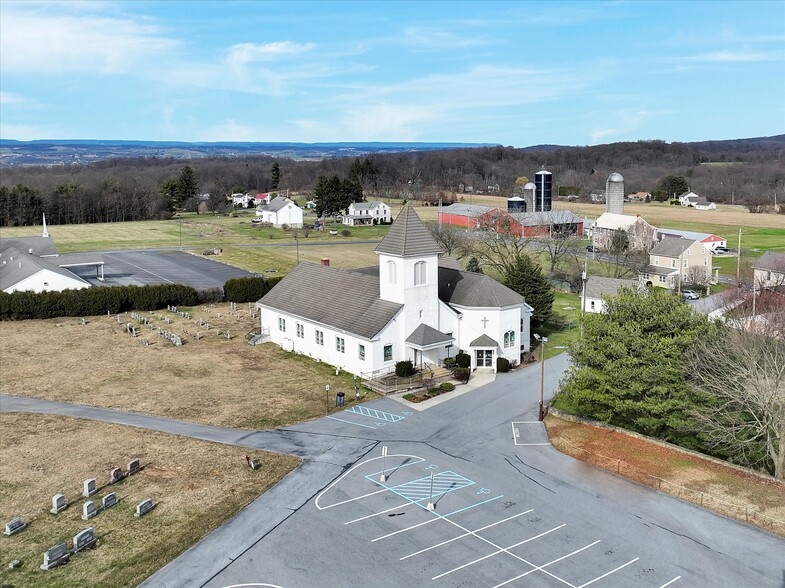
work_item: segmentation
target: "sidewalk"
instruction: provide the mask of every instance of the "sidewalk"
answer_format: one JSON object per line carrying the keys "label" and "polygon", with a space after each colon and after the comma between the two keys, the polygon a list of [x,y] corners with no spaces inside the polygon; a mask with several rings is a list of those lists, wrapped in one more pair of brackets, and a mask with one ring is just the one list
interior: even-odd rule
{"label": "sidewalk", "polygon": [[457,386],[454,391],[444,393],[424,401],[416,403],[410,402],[402,397],[410,392],[407,391],[389,395],[386,397],[395,400],[407,407],[417,411],[422,411],[445,402],[481,387],[494,382],[496,378],[496,373],[489,371],[478,371],[473,372],[468,383],[462,384],[455,381],[451,382]]}

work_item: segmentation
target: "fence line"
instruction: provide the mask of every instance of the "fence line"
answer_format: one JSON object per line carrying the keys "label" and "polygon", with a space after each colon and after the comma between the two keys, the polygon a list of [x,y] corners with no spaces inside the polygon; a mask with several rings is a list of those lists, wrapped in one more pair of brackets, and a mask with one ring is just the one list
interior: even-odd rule
{"label": "fence line", "polygon": [[573,444],[562,436],[558,436],[553,439],[565,444],[575,451],[582,452],[593,458],[587,462],[617,474],[650,486],[683,500],[708,508],[725,515],[780,534],[785,534],[785,522],[767,516],[758,511],[756,506],[734,504],[718,498],[710,493],[696,490],[682,486],[663,478],[649,474],[620,459],[606,456],[589,451]]}

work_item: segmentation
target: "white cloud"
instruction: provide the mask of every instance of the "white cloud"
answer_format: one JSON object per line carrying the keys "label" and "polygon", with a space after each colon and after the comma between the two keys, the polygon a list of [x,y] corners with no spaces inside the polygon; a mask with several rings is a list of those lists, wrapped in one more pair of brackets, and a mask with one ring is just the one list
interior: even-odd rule
{"label": "white cloud", "polygon": [[22,104],[29,103],[28,99],[21,95],[16,93],[4,91],[0,91],[0,105]]}
{"label": "white cloud", "polygon": [[727,62],[731,63],[744,62],[778,61],[783,59],[783,51],[764,52],[744,51],[732,51],[726,50],[679,58],[681,61],[692,62]]}
{"label": "white cloud", "polygon": [[27,141],[41,139],[46,139],[55,137],[62,138],[67,138],[69,135],[61,128],[48,128],[38,125],[5,124],[0,119],[0,138],[5,139],[13,139],[23,141]]}
{"label": "white cloud", "polygon": [[300,44],[289,41],[279,41],[265,44],[244,43],[231,46],[228,50],[228,55],[227,60],[230,66],[236,67],[259,61],[271,61],[301,55],[313,50],[318,46],[314,43],[308,43]]}
{"label": "white cloud", "polygon": [[401,36],[395,39],[397,42],[415,48],[431,50],[459,49],[490,44],[492,40],[467,33],[454,32],[434,27],[409,27],[404,29]]}
{"label": "white cloud", "polygon": [[[131,71],[139,63],[174,50],[179,45],[176,40],[165,37],[157,26],[141,19],[129,17],[105,16],[96,11],[86,14],[86,6],[77,6],[69,13],[70,4],[3,3],[0,21],[0,67],[6,72],[33,74],[65,74],[75,72],[122,73]],[[103,8],[103,4],[94,4],[94,10]]]}
{"label": "white cloud", "polygon": [[618,111],[616,115],[616,123],[613,127],[595,130],[590,132],[591,143],[595,144],[608,138],[612,138],[616,140],[629,140],[632,135],[653,119],[659,117],[674,114],[673,110],[650,111],[642,109],[626,108]]}

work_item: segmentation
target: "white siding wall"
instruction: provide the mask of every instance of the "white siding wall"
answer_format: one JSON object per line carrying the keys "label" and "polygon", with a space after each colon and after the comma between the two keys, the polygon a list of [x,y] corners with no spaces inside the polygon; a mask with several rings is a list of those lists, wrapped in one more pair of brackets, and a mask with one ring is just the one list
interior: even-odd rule
{"label": "white siding wall", "polygon": [[5,292],[10,293],[16,291],[32,291],[37,293],[45,291],[62,291],[68,289],[82,289],[90,287],[90,284],[78,279],[67,277],[57,273],[46,270],[42,270],[33,275],[5,290]]}

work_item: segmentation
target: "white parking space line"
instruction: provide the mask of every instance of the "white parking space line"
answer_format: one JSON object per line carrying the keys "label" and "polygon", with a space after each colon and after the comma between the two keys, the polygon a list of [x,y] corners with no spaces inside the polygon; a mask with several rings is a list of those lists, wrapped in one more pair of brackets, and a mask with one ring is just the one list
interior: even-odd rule
{"label": "white parking space line", "polygon": [[377,491],[369,493],[364,495],[349,499],[333,504],[320,508],[324,510],[352,502],[366,498],[387,491],[387,488],[384,488]]}
{"label": "white parking space line", "polygon": [[581,585],[577,588],[583,588],[614,573],[635,562],[641,558],[637,557],[632,560],[594,579]]}
{"label": "white parking space line", "polygon": [[385,510],[368,515],[352,520],[345,522],[344,525],[348,525],[368,519],[387,513],[391,511],[398,510],[417,504],[418,503],[413,502],[409,502],[402,505],[395,506]]}
{"label": "white parking space line", "polygon": [[665,588],[670,585],[681,579],[681,576],[677,576],[668,582],[659,587],[660,588]]}
{"label": "white parking space line", "polygon": [[435,516],[434,518],[430,519],[407,528],[401,529],[371,540],[372,543],[409,531],[440,520],[450,520],[440,516]]}
{"label": "white parking space line", "polygon": [[114,260],[118,262],[123,263],[138,269],[145,273],[149,274],[167,282],[174,285],[173,281],[166,278],[151,271],[140,266],[125,260],[121,260],[107,254],[103,254],[104,256]]}
{"label": "white parking space line", "polygon": [[563,524],[550,530],[524,540],[505,548],[499,548],[497,551],[467,563],[448,571],[433,577],[432,580],[435,580],[465,568],[469,566],[499,554],[507,552],[507,550],[512,549],[541,537],[562,528],[567,524]]}
{"label": "white parking space line", "polygon": [[[553,564],[568,558],[594,546],[595,545],[601,542],[601,539],[594,542],[570,553],[540,566],[535,566],[534,569],[528,571],[518,576],[496,585],[492,588],[499,588],[528,575],[536,571],[542,571],[557,580],[573,588],[577,588],[576,586],[565,580],[543,569]],[[534,565],[529,562],[525,562],[530,565]]]}
{"label": "white parking space line", "polygon": [[[401,561],[428,551],[442,546],[470,535],[472,534],[472,532],[468,532],[453,538],[400,558]],[[533,508],[526,511],[485,526],[475,530],[474,533],[479,532],[529,513],[533,511]]]}
{"label": "white parking space line", "polygon": [[549,442],[525,443],[519,442],[520,434],[520,429],[515,425],[532,425],[534,424],[542,426],[544,425],[539,421],[513,421],[511,422],[514,444],[517,446],[547,446],[552,444]]}
{"label": "white parking space line", "polygon": [[367,428],[376,429],[378,428],[374,426],[357,423],[347,420],[332,416],[327,416],[326,418],[333,420],[340,421],[349,424],[357,426]]}

